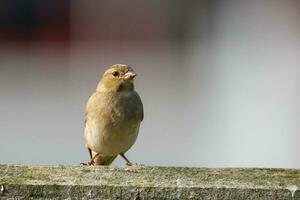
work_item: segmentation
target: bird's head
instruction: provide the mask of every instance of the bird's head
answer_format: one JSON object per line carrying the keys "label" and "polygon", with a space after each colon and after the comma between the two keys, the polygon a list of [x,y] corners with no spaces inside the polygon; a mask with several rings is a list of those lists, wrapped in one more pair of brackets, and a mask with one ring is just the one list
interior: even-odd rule
{"label": "bird's head", "polygon": [[102,91],[106,90],[117,91],[130,90],[134,90],[133,80],[136,75],[136,74],[130,66],[123,64],[115,64],[108,68],[103,75],[97,87],[97,91]]}

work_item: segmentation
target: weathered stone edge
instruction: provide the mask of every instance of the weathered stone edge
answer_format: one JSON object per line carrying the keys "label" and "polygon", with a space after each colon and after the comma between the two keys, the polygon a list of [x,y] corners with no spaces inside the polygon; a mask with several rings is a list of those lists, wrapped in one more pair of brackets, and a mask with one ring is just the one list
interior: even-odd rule
{"label": "weathered stone edge", "polygon": [[[137,198],[144,199],[238,199],[292,199],[300,199],[298,187],[300,186],[300,170],[292,169],[272,169],[230,168],[221,169],[197,168],[163,167],[145,167],[141,166],[133,167],[90,167],[68,166],[4,165],[0,165],[0,199],[7,199],[15,197],[26,199],[45,199],[76,198],[124,199],[133,199]],[[262,180],[255,182],[252,176],[261,176]],[[71,184],[60,182],[65,179],[71,180]],[[76,182],[78,176],[85,176]],[[189,180],[193,180],[193,184],[189,185]],[[59,177],[54,173],[60,173]],[[35,179],[33,183],[31,179]]]}

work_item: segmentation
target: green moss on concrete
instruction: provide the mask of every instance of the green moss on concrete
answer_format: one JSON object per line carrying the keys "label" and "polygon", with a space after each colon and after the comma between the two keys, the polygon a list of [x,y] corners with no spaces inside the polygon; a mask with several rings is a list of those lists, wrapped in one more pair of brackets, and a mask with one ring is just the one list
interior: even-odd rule
{"label": "green moss on concrete", "polygon": [[10,198],[15,196],[30,199],[40,198],[44,199],[57,198],[84,198],[133,199],[137,198],[142,199],[209,199],[287,199],[291,200],[292,194],[290,188],[297,188],[294,193],[294,199],[300,199],[298,188],[300,188],[300,170],[292,169],[255,169],[247,168],[240,169],[234,168],[220,169],[198,168],[166,167],[147,167],[143,166],[121,167],[117,167],[99,166],[95,167],[79,166],[39,166],[17,165],[0,165],[0,186],[5,185],[5,190],[1,198]]}

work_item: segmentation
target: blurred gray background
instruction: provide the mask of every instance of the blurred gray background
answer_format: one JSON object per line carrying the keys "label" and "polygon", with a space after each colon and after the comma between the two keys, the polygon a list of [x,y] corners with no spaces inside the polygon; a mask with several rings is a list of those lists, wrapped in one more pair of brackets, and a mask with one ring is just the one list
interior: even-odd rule
{"label": "blurred gray background", "polygon": [[[83,142],[83,120],[86,101],[95,88],[100,76],[108,66],[117,63],[125,63],[131,65],[137,73],[136,88],[144,103],[145,115],[137,142],[127,154],[131,161],[151,165],[163,165],[209,167],[277,167],[300,168],[299,144],[300,116],[300,3],[296,0],[254,0],[250,1],[228,0],[193,0],[189,1],[179,0],[158,1],[134,0],[91,1],[77,0],[32,0],[20,1],[2,0],[0,6],[0,163],[67,164],[78,164],[90,158]],[[123,165],[124,161],[119,158],[113,164]]]}

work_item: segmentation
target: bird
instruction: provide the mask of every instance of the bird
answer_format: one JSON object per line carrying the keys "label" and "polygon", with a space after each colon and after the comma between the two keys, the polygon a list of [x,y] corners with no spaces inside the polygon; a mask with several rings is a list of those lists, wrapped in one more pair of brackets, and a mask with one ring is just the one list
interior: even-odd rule
{"label": "bird", "polygon": [[134,144],[137,138],[141,121],[142,123],[144,117],[143,104],[139,95],[134,88],[134,79],[137,75],[129,65],[123,64],[114,64],[105,71],[95,90],[89,98],[86,105],[84,133],[85,146],[88,150],[91,159],[83,165],[110,165],[119,154],[126,162],[126,165],[133,165],[125,155],[125,154]]}

